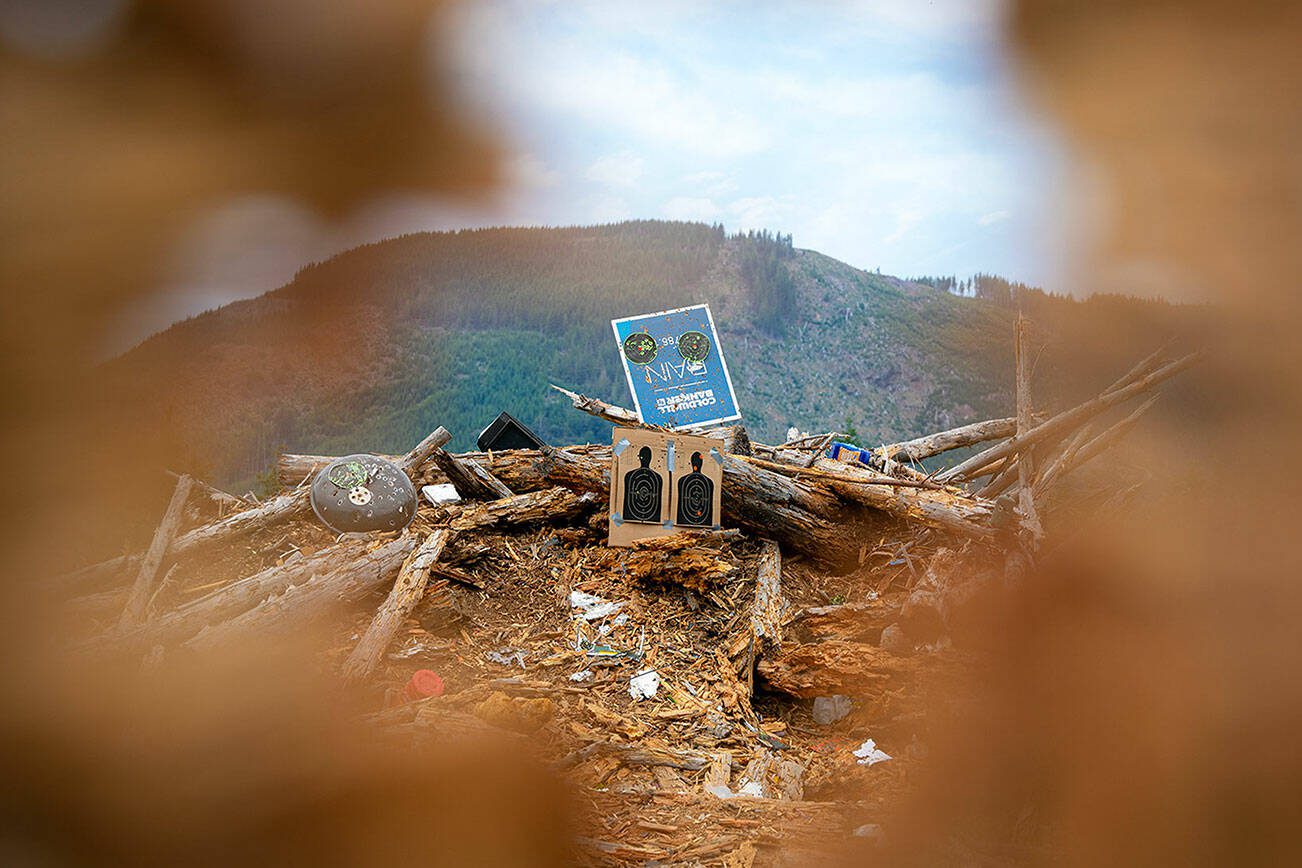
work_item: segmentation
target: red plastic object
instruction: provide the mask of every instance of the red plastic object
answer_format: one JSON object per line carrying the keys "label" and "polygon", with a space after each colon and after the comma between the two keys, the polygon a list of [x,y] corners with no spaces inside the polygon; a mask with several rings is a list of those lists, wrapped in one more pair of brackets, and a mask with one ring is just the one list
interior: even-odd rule
{"label": "red plastic object", "polygon": [[430,697],[441,696],[444,692],[444,683],[441,677],[433,671],[428,669],[421,669],[413,673],[404,690],[405,696],[412,701]]}

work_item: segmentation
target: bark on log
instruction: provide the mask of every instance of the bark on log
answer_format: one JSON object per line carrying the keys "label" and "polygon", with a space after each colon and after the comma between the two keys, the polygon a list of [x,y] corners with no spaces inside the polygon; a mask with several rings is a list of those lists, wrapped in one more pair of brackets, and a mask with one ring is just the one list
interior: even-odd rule
{"label": "bark on log", "polygon": [[185,643],[185,647],[202,651],[209,650],[256,635],[267,636],[292,635],[295,630],[327,614],[343,604],[357,601],[392,582],[409,554],[416,548],[416,536],[404,534],[355,557],[336,563],[333,567],[231,619],[205,629]]}
{"label": "bark on log", "polygon": [[783,627],[788,605],[782,594],[781,583],[782,562],[780,549],[777,543],[767,539],[762,542],[756,580],[756,592],[751,614],[751,627],[759,654],[771,654],[780,649],[783,636]]}
{"label": "bark on log", "polygon": [[[1026,536],[1025,542],[1032,551],[1037,548],[1043,536],[1043,529],[1035,503],[1032,485],[1035,478],[1036,464],[1035,447],[1028,447],[1018,453],[1017,465],[1019,486],[1018,501],[1021,524]],[[1033,427],[1030,384],[1030,362],[1028,349],[1026,345],[1027,321],[1019,311],[1015,327],[1015,344],[1017,435],[1024,438]]]}
{"label": "bark on log", "polygon": [[786,636],[800,642],[815,642],[829,639],[858,640],[876,644],[883,628],[899,619],[899,608],[882,600],[805,608],[786,624]]}
{"label": "bark on log", "polygon": [[493,500],[512,497],[513,492],[480,465],[472,459],[455,457],[439,447],[430,450],[430,458],[452,484],[463,499],[472,500]]}
{"label": "bark on log", "polygon": [[439,426],[397,462],[402,470],[410,477],[414,479],[419,468],[437,452],[442,451],[442,447],[451,440],[451,434],[443,426]]}
{"label": "bark on log", "polygon": [[1006,418],[980,421],[952,429],[881,447],[873,451],[884,459],[900,462],[916,462],[945,452],[970,446],[983,442],[1010,437],[1016,433],[1016,418]]}
{"label": "bark on log", "polygon": [[[222,514],[235,510],[242,510],[251,506],[250,502],[209,485],[201,480],[192,478],[192,485],[195,491],[202,494],[215,505],[216,505]],[[182,474],[178,474],[168,469],[167,474],[179,480]]]}
{"label": "bark on log", "polygon": [[[176,538],[171,549],[172,554],[178,556],[215,542],[228,540],[310,512],[309,488],[302,487],[190,531]],[[52,589],[72,593],[84,592],[102,583],[110,581],[127,568],[136,568],[142,556],[133,554],[116,557],[57,577],[51,584]],[[430,450],[447,441],[450,435],[440,426],[411,451],[394,460],[404,468],[421,464]]]}
{"label": "bark on log", "polygon": [[1196,352],[1162,366],[1121,388],[1106,392],[1093,399],[1057,415],[1033,428],[1023,436],[1015,437],[985,451],[938,476],[938,480],[943,482],[980,475],[979,471],[999,460],[1052,437],[1061,436],[1109,409],[1135,396],[1148,391],[1186,369],[1201,358],[1202,352]]}
{"label": "bark on log", "polygon": [[773,689],[804,699],[840,694],[855,697],[873,696],[881,693],[895,680],[910,673],[914,667],[911,661],[869,644],[839,640],[830,640],[822,642],[786,646],[780,654],[762,659],[758,665],[758,671]]}
{"label": "bark on log", "polygon": [[289,587],[300,584],[364,554],[368,544],[363,540],[350,540],[324,549],[310,556],[293,558],[283,564],[274,565],[174,609],[133,630],[111,632],[95,638],[87,645],[118,644],[130,647],[143,643],[171,645],[194,636],[206,626],[219,623],[250,609],[265,599],[284,592]]}
{"label": "bark on log", "polygon": [[970,494],[961,494],[951,489],[901,488],[877,483],[876,472],[820,457],[815,463],[815,469],[834,470],[846,476],[846,480],[828,481],[829,487],[844,500],[885,512],[907,521],[913,521],[979,541],[991,541],[994,534],[987,525],[993,505]]}
{"label": "bark on log", "polygon": [[[635,427],[669,432],[671,429],[642,422],[634,411],[574,392],[551,383],[552,388],[569,398],[574,408],[622,427]],[[744,425],[734,424],[701,430],[683,429],[679,433],[687,433],[724,441],[723,451],[732,454],[752,455],[752,445]]]}
{"label": "bark on log", "polygon": [[438,561],[452,533],[449,529],[439,529],[430,533],[402,567],[390,593],[378,610],[370,625],[343,665],[343,674],[346,680],[357,681],[367,676],[372,672],[397,631],[424,595],[430,576],[431,567]]}
{"label": "bark on log", "polygon": [[508,525],[536,524],[570,520],[597,505],[597,498],[590,492],[579,494],[563,487],[555,487],[550,489],[513,496],[481,504],[470,504],[454,509],[449,526],[455,531],[469,531]]}
{"label": "bark on log", "polygon": [[154,591],[159,568],[172,543],[182,518],[183,509],[192,489],[192,478],[182,474],[177,483],[163,517],[143,558],[134,584],[129,594],[119,621],[119,628],[126,629],[144,620],[146,609]]}

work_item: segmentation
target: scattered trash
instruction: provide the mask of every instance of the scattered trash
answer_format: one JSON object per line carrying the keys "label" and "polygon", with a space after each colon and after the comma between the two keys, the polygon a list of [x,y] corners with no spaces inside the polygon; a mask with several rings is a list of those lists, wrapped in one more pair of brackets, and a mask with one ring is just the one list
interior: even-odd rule
{"label": "scattered trash", "polygon": [[317,474],[311,486],[309,497],[314,512],[323,523],[338,533],[402,530],[416,515],[417,503],[416,489],[405,472],[392,462],[374,455],[359,454],[336,459]]}
{"label": "scattered trash", "polygon": [[762,784],[756,781],[748,781],[740,786],[735,792],[729,786],[721,784],[712,785],[705,787],[705,791],[721,799],[730,799],[740,797],[763,798],[764,793]]}
{"label": "scattered trash", "polygon": [[570,682],[586,682],[591,680],[594,674],[590,668],[572,673],[569,677]]}
{"label": "scattered trash", "polygon": [[483,452],[518,449],[542,449],[547,446],[531,429],[507,412],[501,412],[496,419],[485,428],[478,437],[477,446]]}
{"label": "scattered trash", "polygon": [[507,647],[503,647],[498,649],[487,652],[485,656],[489,661],[505,666],[511,666],[518,665],[522,670],[526,668],[525,664],[526,650]]}
{"label": "scattered trash", "polygon": [[638,649],[619,649],[612,646],[600,644],[584,636],[581,625],[576,625],[576,631],[575,650],[584,652],[589,657],[615,660],[626,659],[634,661],[642,660],[645,641],[645,631],[640,635]]}
{"label": "scattered trash", "polygon": [[863,765],[872,765],[892,759],[892,757],[884,752],[877,748],[874,740],[870,738],[864,741],[862,745],[852,753],[858,758],[858,764]]}
{"label": "scattered trash", "polygon": [[443,695],[445,688],[444,680],[434,671],[427,669],[421,669],[412,674],[404,689],[404,694],[408,700],[414,701],[419,699],[439,696]]}
{"label": "scattered trash", "polygon": [[654,698],[660,685],[660,677],[655,669],[647,669],[638,673],[629,680],[629,692],[631,697],[636,700],[642,700]]}
{"label": "scattered trash", "polygon": [[453,484],[449,483],[429,485],[421,487],[421,494],[427,502],[434,506],[459,502],[461,498]]}
{"label": "scattered trash", "polygon": [[828,448],[827,454],[829,458],[844,463],[870,465],[871,461],[871,452],[849,443],[834,441]]}
{"label": "scattered trash", "polygon": [[571,607],[582,610],[581,616],[584,620],[591,621],[600,619],[613,614],[623,607],[624,602],[609,602],[600,597],[580,591],[572,591],[570,595],[570,603]]}
{"label": "scattered trash", "polygon": [[829,725],[845,717],[850,713],[852,706],[852,700],[847,696],[837,694],[829,697],[816,697],[813,703],[812,715],[816,723],[823,726]]}

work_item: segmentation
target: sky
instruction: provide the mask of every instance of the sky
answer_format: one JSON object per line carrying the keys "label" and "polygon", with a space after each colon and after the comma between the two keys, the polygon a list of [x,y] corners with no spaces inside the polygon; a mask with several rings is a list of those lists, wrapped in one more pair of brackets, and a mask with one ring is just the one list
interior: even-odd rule
{"label": "sky", "polygon": [[1058,290],[1054,238],[1044,231],[1064,164],[1051,134],[1032,119],[999,46],[1002,6],[993,0],[873,0],[840,3],[624,2],[490,0],[465,5],[450,41],[429,42],[430,61],[451,69],[468,111],[506,145],[505,184],[487,200],[470,205],[399,192],[378,197],[340,224],[329,225],[294,203],[257,192],[215,205],[184,231],[164,286],[123,318],[131,326],[115,339],[125,347],[174,320],[283,285],[299,267],[361,243],[415,231],[503,225],[576,225],[648,218],[720,222],[730,231],[762,229],[791,234],[796,246],[816,250],[859,267],[904,276],[992,273]]}

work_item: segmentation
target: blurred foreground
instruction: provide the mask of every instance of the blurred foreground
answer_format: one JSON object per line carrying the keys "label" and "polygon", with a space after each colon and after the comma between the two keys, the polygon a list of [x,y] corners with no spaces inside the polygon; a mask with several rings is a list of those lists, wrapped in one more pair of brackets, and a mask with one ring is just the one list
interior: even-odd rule
{"label": "blurred foreground", "polygon": [[[286,862],[559,864],[575,857],[568,823],[592,822],[582,805],[568,809],[555,778],[519,762],[519,751],[492,739],[473,749],[379,739],[361,717],[376,697],[342,690],[318,653],[331,639],[308,630],[277,632],[225,655],[140,662],[69,651],[61,606],[32,589],[51,553],[88,524],[112,520],[122,443],[101,441],[77,413],[90,343],[155,258],[154,235],[190,203],[222,185],[287,185],[326,208],[386,180],[359,171],[349,149],[361,129],[380,129],[407,145],[383,164],[409,182],[460,190],[491,178],[491,159],[451,121],[436,123],[401,100],[445,104],[422,89],[396,85],[421,57],[410,44],[424,4],[337,4],[338,15],[315,16],[291,2],[257,18],[287,23],[277,42],[305,46],[267,66],[230,11],[252,7],[197,3],[133,5],[114,52],[54,68],[28,55],[5,54],[6,187],[4,280],[5,454],[38,478],[6,503],[3,711],[4,846],[13,859],[62,863]],[[1218,416],[1204,422],[1201,451],[1185,456],[1199,485],[1151,489],[1131,503],[1079,521],[1009,593],[952,633],[953,646],[980,659],[962,688],[921,713],[932,734],[910,799],[883,815],[884,843],[863,843],[883,863],[1296,863],[1302,768],[1291,745],[1302,714],[1302,698],[1282,671],[1296,659],[1297,553],[1289,538],[1302,391],[1295,339],[1300,303],[1286,279],[1299,271],[1297,172],[1300,13],[1280,4],[1076,4],[1023,2],[1012,11],[1012,47],[1034,94],[1114,199],[1091,254],[1098,265],[1153,259],[1208,288],[1220,301],[1225,334],[1205,363]],[[1181,419],[1161,416],[1112,460],[1134,466],[1165,451]],[[285,144],[295,141],[293,166],[266,158]],[[312,87],[272,92],[265,77]],[[151,149],[104,147],[116,135]],[[429,156],[462,167],[431,172]],[[83,143],[56,153],[49,142]],[[88,112],[78,100],[99,89]],[[361,66],[388,74],[357,78]]]}

